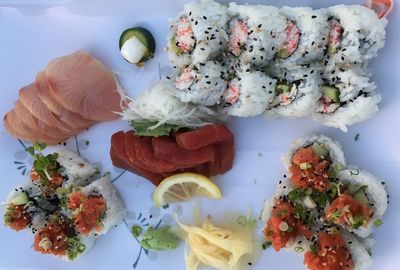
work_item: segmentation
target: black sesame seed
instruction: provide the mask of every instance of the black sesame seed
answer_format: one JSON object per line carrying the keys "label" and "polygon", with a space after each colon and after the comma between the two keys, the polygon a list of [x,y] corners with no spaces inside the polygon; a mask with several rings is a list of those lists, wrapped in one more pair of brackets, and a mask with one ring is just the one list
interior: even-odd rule
{"label": "black sesame seed", "polygon": [[341,59],[343,62],[345,60],[344,56],[342,56]]}
{"label": "black sesame seed", "polygon": [[269,85],[272,85],[272,82],[269,82]]}
{"label": "black sesame seed", "polygon": [[274,92],[270,91],[267,93],[271,94]]}
{"label": "black sesame seed", "polygon": [[261,28],[262,26],[262,24],[260,24],[259,23],[258,28]]}
{"label": "black sesame seed", "polygon": [[312,47],[315,43],[314,40],[311,44]]}
{"label": "black sesame seed", "polygon": [[314,70],[312,70],[311,69],[310,74],[313,74],[314,72]]}
{"label": "black sesame seed", "polygon": [[210,84],[211,84],[211,81],[208,81],[205,83]]}
{"label": "black sesame seed", "polygon": [[253,264],[250,262],[248,262],[248,265],[251,266]]}
{"label": "black sesame seed", "polygon": [[200,50],[205,51],[205,48],[201,47],[203,48],[200,48]]}
{"label": "black sesame seed", "polygon": [[318,17],[316,15],[312,15],[312,16],[310,17],[314,19]]}
{"label": "black sesame seed", "polygon": [[209,27],[206,29],[211,30],[212,30],[212,27]]}
{"label": "black sesame seed", "polygon": [[265,89],[266,89],[266,86],[263,85],[262,88]]}
{"label": "black sesame seed", "polygon": [[387,184],[383,181],[381,181],[382,186],[383,185],[385,185]]}
{"label": "black sesame seed", "polygon": [[209,31],[204,31],[205,34],[209,34]]}
{"label": "black sesame seed", "polygon": [[165,77],[169,80],[172,79],[168,76]]}
{"label": "black sesame seed", "polygon": [[199,24],[198,23],[198,21],[195,21],[195,25]]}
{"label": "black sesame seed", "polygon": [[254,41],[257,41],[257,38],[253,38]]}
{"label": "black sesame seed", "polygon": [[283,176],[285,179],[287,177],[285,173]]}
{"label": "black sesame seed", "polygon": [[207,20],[207,17],[205,16],[202,17],[204,18],[202,19]]}

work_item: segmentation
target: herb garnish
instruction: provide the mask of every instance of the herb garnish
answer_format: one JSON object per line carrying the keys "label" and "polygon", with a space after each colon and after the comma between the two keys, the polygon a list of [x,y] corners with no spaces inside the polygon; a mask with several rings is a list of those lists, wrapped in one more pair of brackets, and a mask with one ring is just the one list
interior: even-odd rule
{"label": "herb garnish", "polygon": [[45,156],[42,151],[43,150],[45,149],[47,145],[43,143],[36,143],[26,149],[26,150],[34,159],[33,165],[34,169],[39,175],[42,181],[43,180],[50,180],[52,179],[52,175],[60,169],[60,166],[57,161],[58,155],[58,153],[49,154]]}
{"label": "herb garnish", "polygon": [[313,245],[310,245],[311,252],[315,255],[317,255],[317,248],[315,244],[311,244]]}
{"label": "herb garnish", "polygon": [[374,221],[375,228],[376,227],[380,227],[383,223],[384,222],[380,219],[378,219]]}
{"label": "herb garnish", "polygon": [[171,124],[169,124],[165,123],[155,128],[151,128],[156,125],[157,125],[157,122],[153,122],[145,121],[141,122],[132,120],[130,124],[133,128],[134,129],[136,134],[140,136],[151,136],[155,137],[164,136],[168,136],[172,131],[176,131],[180,129],[186,128],[187,127]]}

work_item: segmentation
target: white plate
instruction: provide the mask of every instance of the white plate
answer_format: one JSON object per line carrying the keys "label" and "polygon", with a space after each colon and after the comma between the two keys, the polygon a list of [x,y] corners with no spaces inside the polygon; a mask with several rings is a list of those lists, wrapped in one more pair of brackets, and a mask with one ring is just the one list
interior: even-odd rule
{"label": "white plate", "polygon": [[[164,48],[168,29],[167,18],[174,17],[184,4],[184,0],[166,1],[157,0],[135,1],[41,1],[37,4],[16,0],[0,2],[0,36],[0,115],[4,115],[13,105],[17,98],[18,89],[34,80],[36,72],[42,69],[49,60],[82,48],[89,50],[112,69],[120,74],[121,82],[131,96],[158,80],[158,63],[163,67],[168,65]],[[234,167],[229,173],[215,179],[225,195],[221,201],[201,200],[200,204],[205,213],[217,218],[228,210],[247,212],[250,207],[257,216],[262,207],[264,198],[270,197],[278,181],[284,173],[280,157],[287,152],[289,145],[294,139],[313,133],[323,133],[340,141],[343,145],[348,162],[369,170],[388,182],[392,195],[389,209],[384,219],[384,225],[376,231],[376,245],[373,250],[374,269],[386,270],[398,268],[398,259],[400,255],[400,245],[398,234],[400,215],[398,210],[400,189],[400,120],[400,79],[399,74],[400,36],[396,26],[400,25],[400,12],[396,8],[389,18],[386,46],[371,64],[378,87],[383,99],[380,112],[371,120],[351,127],[347,134],[335,129],[322,127],[308,119],[267,122],[263,118],[243,119],[233,119],[228,123],[235,134],[237,151]],[[36,253],[31,249],[32,237],[24,233],[17,233],[4,226],[0,226],[0,269],[133,269],[133,265],[137,260],[136,269],[184,269],[182,244],[176,251],[145,254],[130,233],[126,225],[122,224],[100,239],[88,254],[75,263],[65,263],[51,257]],[[129,213],[126,219],[129,226],[138,222],[157,224],[161,218],[164,223],[171,222],[171,213],[175,211],[182,212],[183,220],[190,221],[192,204],[186,204],[158,210],[153,208],[150,197],[153,187],[149,182],[133,174],[126,172],[115,183],[125,200]],[[6,133],[2,124],[0,130],[0,197],[3,201],[11,188],[27,180],[22,174],[24,168],[29,168],[31,162],[18,141]],[[110,136],[116,131],[130,129],[126,121],[115,121],[96,125],[88,131],[78,135],[77,139],[82,155],[92,162],[101,162],[104,171],[110,171],[113,177],[117,177],[122,171],[112,167],[109,156]],[[125,28],[139,25],[146,26],[157,38],[157,50],[155,59],[147,63],[144,69],[139,69],[126,63],[120,56],[118,48],[118,37]],[[301,257],[284,252],[277,254],[272,249],[264,252],[254,269],[274,269],[287,270],[304,269]],[[259,1],[248,2],[281,5],[306,5],[315,8],[341,3],[339,1],[282,1]],[[65,147],[76,149],[75,139],[71,138]],[[355,143],[354,136],[360,132],[359,140]],[[346,3],[361,3],[354,0]]]}

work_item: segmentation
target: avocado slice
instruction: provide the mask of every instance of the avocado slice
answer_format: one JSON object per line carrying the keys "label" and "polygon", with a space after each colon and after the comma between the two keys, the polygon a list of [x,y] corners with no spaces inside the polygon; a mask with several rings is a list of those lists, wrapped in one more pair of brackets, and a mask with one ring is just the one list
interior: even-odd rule
{"label": "avocado slice", "polygon": [[363,186],[359,187],[357,191],[352,194],[354,199],[355,199],[361,203],[365,204],[369,204],[369,201],[366,195],[365,190],[369,187],[366,185],[361,185]]}
{"label": "avocado slice", "polygon": [[16,205],[23,205],[27,204],[30,200],[30,199],[27,192],[25,191],[24,191],[20,193],[10,201],[11,204]]}
{"label": "avocado slice", "polygon": [[317,155],[322,159],[324,159],[329,155],[329,151],[325,148],[318,142],[314,142],[312,145],[312,148],[315,154]]}
{"label": "avocado slice", "polygon": [[287,58],[292,54],[288,51],[290,50],[285,49],[281,49],[275,54],[279,57],[285,59]]}
{"label": "avocado slice", "polygon": [[337,87],[326,85],[322,85],[322,93],[323,97],[330,98],[336,103],[340,103],[340,91]]}
{"label": "avocado slice", "polygon": [[176,36],[175,35],[171,38],[170,43],[170,47],[176,55],[180,55],[182,53],[180,49],[177,45],[176,42],[177,44],[176,40]]}

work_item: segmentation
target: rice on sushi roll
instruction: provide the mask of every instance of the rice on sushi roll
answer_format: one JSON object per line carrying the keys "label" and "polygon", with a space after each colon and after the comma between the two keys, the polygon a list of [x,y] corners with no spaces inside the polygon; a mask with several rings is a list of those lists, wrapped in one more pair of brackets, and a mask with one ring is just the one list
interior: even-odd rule
{"label": "rice on sushi roll", "polygon": [[360,237],[365,238],[369,236],[372,232],[374,225],[381,220],[387,208],[387,194],[385,187],[377,177],[368,172],[353,167],[348,169],[343,170],[337,173],[337,177],[339,180],[341,191],[339,195],[330,205],[327,210],[326,218],[332,222],[341,226],[350,232],[354,233]]}
{"label": "rice on sushi roll", "polygon": [[271,6],[259,5],[238,5],[235,3],[229,3],[228,12],[231,18],[229,24],[228,32],[229,38],[229,50],[232,55],[239,58],[239,62],[243,65],[251,64],[252,67],[259,66],[266,66],[276,53],[277,45],[283,42],[283,36],[279,34],[284,32],[287,24],[286,18],[279,13],[279,8]]}
{"label": "rice on sushi roll", "polygon": [[60,213],[55,213],[47,217],[46,222],[41,228],[39,228],[35,234],[33,248],[34,250],[43,254],[49,254],[55,256],[64,261],[74,261],[90,250],[96,240],[94,236],[88,237],[84,236],[78,233],[70,219],[69,219]]}
{"label": "rice on sushi roll", "polygon": [[361,5],[336,5],[328,8],[329,18],[329,31],[327,49],[327,53],[325,59],[325,65],[332,66],[342,63],[361,63],[369,60],[377,56],[378,50],[384,47],[385,41],[385,29],[387,22],[386,18],[379,19],[378,15],[373,10]]}
{"label": "rice on sushi roll", "polygon": [[227,42],[227,35],[225,31],[228,19],[227,12],[227,7],[211,0],[201,0],[201,1],[190,3],[185,5],[184,9],[172,23],[168,40],[167,50],[170,61],[177,67],[183,67],[192,64],[196,65],[204,63],[218,55],[223,49]]}
{"label": "rice on sushi roll", "polygon": [[89,184],[93,179],[90,178],[96,173],[97,169],[76,153],[68,150],[63,149],[56,152],[58,154],[57,161],[61,167],[59,170],[60,173],[63,177],[65,181],[63,181],[63,187],[67,188],[71,188],[75,187],[82,186]]}
{"label": "rice on sushi roll", "polygon": [[107,175],[80,189],[74,191],[68,195],[67,207],[70,211],[70,215],[79,233],[85,236],[99,235],[107,233],[109,229],[119,224],[122,220],[126,213],[124,205],[119,193],[112,184],[108,175]]}
{"label": "rice on sushi roll", "polygon": [[381,100],[380,95],[375,92],[376,87],[375,83],[370,81],[369,77],[365,70],[358,66],[346,70],[339,66],[332,70],[327,70],[323,76],[323,84],[321,90],[322,95],[319,101],[319,105],[314,114],[315,119],[324,125],[338,128],[347,133],[347,127],[370,118],[378,112],[378,105]]}
{"label": "rice on sushi roll", "polygon": [[324,56],[324,52],[327,42],[327,38],[329,29],[327,21],[328,17],[325,9],[315,10],[308,7],[297,7],[295,8],[286,6],[280,9],[280,13],[287,18],[286,28],[281,34],[283,37],[283,42],[277,46],[276,57],[274,61],[276,65],[290,69],[294,68],[298,65],[302,65],[311,63],[317,60],[321,60]]}
{"label": "rice on sushi roll", "polygon": [[317,65],[308,68],[304,67],[291,70],[283,69],[276,69],[271,73],[277,80],[274,91],[275,91],[275,98],[269,101],[269,108],[265,114],[268,118],[283,117],[295,118],[310,115],[315,111],[318,105],[318,101],[321,95],[320,90],[321,81],[319,75],[320,67]]}
{"label": "rice on sushi roll", "polygon": [[274,92],[276,81],[261,71],[253,71],[245,67],[243,69],[236,71],[236,77],[228,83],[228,87],[224,93],[223,98],[224,105],[223,112],[231,116],[246,117],[259,115],[265,111],[269,106],[269,102],[274,96]]}
{"label": "rice on sushi roll", "polygon": [[227,83],[224,77],[226,73],[226,69],[219,63],[215,61],[208,61],[203,65],[195,66],[193,65],[183,68],[175,79],[175,85],[176,89],[175,94],[182,102],[189,102],[206,106],[211,106],[220,103],[222,95],[227,86]]}

